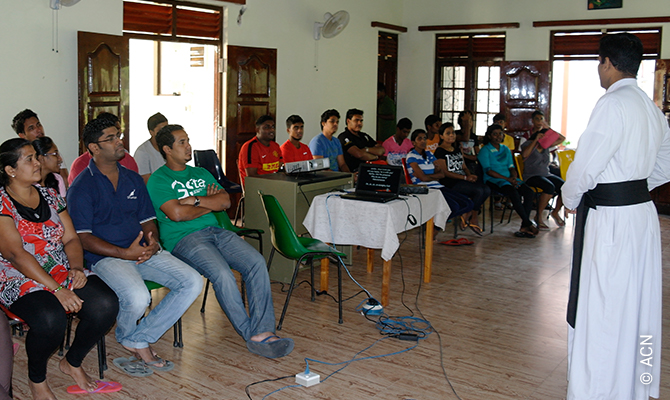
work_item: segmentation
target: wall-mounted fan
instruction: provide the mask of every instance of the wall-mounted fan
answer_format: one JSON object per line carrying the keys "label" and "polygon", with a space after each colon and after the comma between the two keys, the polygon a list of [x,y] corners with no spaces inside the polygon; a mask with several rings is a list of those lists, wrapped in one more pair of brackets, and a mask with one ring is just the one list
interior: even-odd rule
{"label": "wall-mounted fan", "polygon": [[325,38],[332,38],[339,34],[348,24],[350,17],[349,12],[342,10],[334,14],[326,13],[324,16],[325,22],[314,22],[314,39],[318,41],[322,35]]}
{"label": "wall-mounted fan", "polygon": [[50,6],[53,10],[57,10],[61,9],[62,6],[69,7],[74,5],[78,3],[80,0],[50,0]]}

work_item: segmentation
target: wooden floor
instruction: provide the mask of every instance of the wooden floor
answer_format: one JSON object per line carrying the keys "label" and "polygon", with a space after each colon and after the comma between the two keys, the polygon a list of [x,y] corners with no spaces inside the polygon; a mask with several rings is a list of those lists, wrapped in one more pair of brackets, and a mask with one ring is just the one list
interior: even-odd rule
{"label": "wooden floor", "polygon": [[[513,219],[511,224],[495,225],[495,233],[479,238],[465,231],[462,235],[475,241],[473,246],[453,247],[437,245],[435,249],[432,282],[420,286],[419,307],[441,336],[444,370],[462,400],[564,399],[566,391],[566,348],[567,326],[565,320],[572,232],[572,220],[565,229],[552,228],[535,239],[520,239],[513,236],[519,220]],[[245,386],[254,382],[295,374],[305,369],[305,357],[333,363],[346,361],[381,337],[375,326],[353,310],[363,296],[347,301],[344,306],[344,324],[338,326],[336,303],[323,296],[310,303],[308,287],[303,284],[294,294],[281,334],[295,339],[295,350],[290,356],[274,361],[250,354],[223,314],[214,297],[210,297],[205,314],[199,312],[201,298],[184,315],[185,348],[172,348],[172,330],[154,345],[160,355],[177,363],[175,370],[145,378],[128,377],[110,363],[113,358],[128,355],[114,339],[113,332],[107,335],[109,368],[105,378],[123,383],[124,388],[120,393],[93,395],[97,399],[246,399]],[[270,395],[271,399],[456,399],[440,367],[440,341],[434,332],[411,351],[388,357],[354,362],[324,382],[310,388],[292,387]],[[416,313],[414,301],[420,282],[419,234],[416,228],[401,246],[405,285],[405,303]],[[365,273],[365,250],[354,250],[352,275],[375,296],[380,296],[381,258],[372,274]],[[396,254],[393,265],[390,304],[386,312],[392,315],[410,315],[401,303],[401,262]],[[16,399],[30,399],[26,379],[26,356],[23,347],[15,358],[14,387]],[[53,356],[49,365],[49,382],[58,399],[75,399],[83,396],[66,394],[66,387],[72,383],[57,370],[57,357]],[[360,356],[382,355],[408,348],[412,343],[388,338]],[[291,379],[254,385],[250,396],[256,400],[295,381]],[[665,322],[663,351],[667,354],[670,343],[668,274],[666,270],[664,284]],[[661,399],[670,399],[670,370],[667,355],[662,366]],[[661,217],[665,266],[670,256],[670,219]],[[276,316],[280,315],[285,296],[278,285],[272,285]],[[310,362],[311,370],[324,378],[339,367]],[[91,374],[98,370],[95,352],[91,352],[83,364]],[[356,294],[357,288],[348,277],[344,282],[344,297]],[[449,233],[441,232],[437,240],[449,239]],[[336,288],[335,274],[331,273],[331,288]],[[299,278],[309,279],[306,270]],[[23,338],[14,339],[23,345]]]}

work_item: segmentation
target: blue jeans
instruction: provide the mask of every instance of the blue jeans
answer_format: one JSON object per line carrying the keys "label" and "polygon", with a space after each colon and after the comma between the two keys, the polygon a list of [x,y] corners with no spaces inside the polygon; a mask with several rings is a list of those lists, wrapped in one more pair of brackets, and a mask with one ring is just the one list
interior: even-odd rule
{"label": "blue jeans", "polygon": [[[109,257],[103,259],[92,266],[92,271],[96,274],[116,293],[119,300],[119,311],[117,318],[116,340],[122,345],[131,348],[145,348],[154,343],[181,317],[199,295],[203,286],[203,280],[197,272],[168,252],[164,251],[137,265],[135,261]],[[150,280],[167,287],[170,291],[149,313],[146,317],[142,318],[151,300],[151,296],[143,280]]]}
{"label": "blue jeans", "polygon": [[[208,227],[183,237],[171,252],[177,257],[186,262],[212,282],[218,302],[239,335],[247,342],[252,336],[266,332],[274,332],[275,319],[268,273],[264,257],[249,244],[232,232],[216,227]],[[245,284],[249,307],[249,315],[246,311],[237,284],[231,268],[239,272]]]}

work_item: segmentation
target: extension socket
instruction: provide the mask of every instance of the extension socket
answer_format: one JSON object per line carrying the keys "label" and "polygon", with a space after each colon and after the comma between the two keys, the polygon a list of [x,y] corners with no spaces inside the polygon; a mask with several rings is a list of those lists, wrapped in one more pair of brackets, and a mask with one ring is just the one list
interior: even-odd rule
{"label": "extension socket", "polygon": [[365,303],[362,307],[364,311],[363,312],[364,315],[368,315],[372,316],[381,315],[383,311],[383,307],[380,303],[375,300],[376,301],[369,301]]}
{"label": "extension socket", "polygon": [[320,383],[320,375],[312,372],[308,373],[303,372],[301,373],[296,374],[296,383],[306,387],[309,387],[317,384]]}
{"label": "extension socket", "polygon": [[285,164],[285,174],[292,174],[328,169],[330,166],[329,158],[326,157],[322,158],[304,161],[291,162]]}

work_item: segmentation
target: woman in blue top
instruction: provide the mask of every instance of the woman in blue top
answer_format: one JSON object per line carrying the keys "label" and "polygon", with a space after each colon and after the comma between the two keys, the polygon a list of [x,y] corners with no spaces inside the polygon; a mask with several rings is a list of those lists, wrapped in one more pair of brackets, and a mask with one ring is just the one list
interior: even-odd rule
{"label": "woman in blue top", "polygon": [[478,154],[478,158],[484,173],[484,180],[493,190],[501,193],[510,199],[516,212],[522,219],[521,228],[515,235],[522,237],[535,237],[539,231],[533,224],[529,217],[533,204],[534,193],[532,189],[518,179],[511,152],[506,146],[501,144],[503,137],[502,126],[495,124],[488,127],[484,139],[484,145]]}
{"label": "woman in blue top", "polygon": [[408,168],[408,173],[413,184],[422,184],[441,191],[451,210],[450,218],[473,211],[474,203],[469,198],[461,194],[448,189],[437,181],[444,177],[446,173],[435,164],[436,158],[430,151],[426,150],[426,143],[427,135],[425,130],[418,129],[411,133],[411,140],[414,147],[407,155],[406,161]]}

